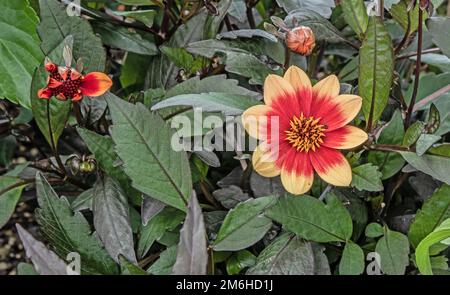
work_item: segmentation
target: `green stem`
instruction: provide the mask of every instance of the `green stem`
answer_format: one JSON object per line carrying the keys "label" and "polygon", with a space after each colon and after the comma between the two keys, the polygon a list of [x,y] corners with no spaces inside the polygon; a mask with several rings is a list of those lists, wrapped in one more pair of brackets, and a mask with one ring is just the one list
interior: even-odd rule
{"label": "green stem", "polygon": [[65,177],[66,173],[65,167],[57,151],[55,140],[53,134],[52,125],[51,127],[50,99],[49,99],[46,106],[47,108],[47,121],[49,132],[51,148],[53,152],[54,156],[59,168],[60,172],[61,173],[62,173]]}

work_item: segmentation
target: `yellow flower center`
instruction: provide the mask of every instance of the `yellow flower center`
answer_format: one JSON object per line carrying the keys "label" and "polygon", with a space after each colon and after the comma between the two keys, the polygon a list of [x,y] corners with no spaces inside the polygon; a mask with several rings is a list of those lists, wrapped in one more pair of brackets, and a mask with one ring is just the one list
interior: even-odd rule
{"label": "yellow flower center", "polygon": [[299,117],[295,116],[290,120],[290,129],[285,131],[286,133],[286,140],[295,148],[299,151],[303,152],[304,151],[308,152],[310,149],[314,151],[323,143],[324,132],[326,129],[325,125],[319,124],[320,118],[316,119],[311,116],[309,118],[305,117],[302,113]]}

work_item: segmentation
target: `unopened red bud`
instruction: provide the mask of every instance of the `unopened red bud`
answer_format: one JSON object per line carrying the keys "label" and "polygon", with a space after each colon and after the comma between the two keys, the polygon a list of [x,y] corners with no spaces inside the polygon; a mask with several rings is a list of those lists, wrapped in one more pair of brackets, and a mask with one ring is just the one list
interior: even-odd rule
{"label": "unopened red bud", "polygon": [[308,27],[300,26],[293,29],[287,33],[286,40],[286,44],[292,51],[297,53],[301,55],[310,55],[315,46],[315,39],[313,31]]}

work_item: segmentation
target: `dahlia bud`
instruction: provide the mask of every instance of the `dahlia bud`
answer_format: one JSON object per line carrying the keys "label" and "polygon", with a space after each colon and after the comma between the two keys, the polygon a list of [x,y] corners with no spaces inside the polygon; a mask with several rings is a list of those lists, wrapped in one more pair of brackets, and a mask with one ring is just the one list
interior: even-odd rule
{"label": "dahlia bud", "polygon": [[315,46],[315,39],[313,31],[308,27],[303,26],[299,26],[287,32],[286,40],[286,44],[292,51],[304,56],[310,55]]}

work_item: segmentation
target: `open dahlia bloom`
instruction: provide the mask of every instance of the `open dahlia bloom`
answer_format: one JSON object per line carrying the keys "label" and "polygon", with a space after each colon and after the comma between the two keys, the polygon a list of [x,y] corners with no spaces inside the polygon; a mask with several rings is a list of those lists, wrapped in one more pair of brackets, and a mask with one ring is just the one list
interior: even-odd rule
{"label": "open dahlia bloom", "polygon": [[73,68],[59,66],[48,60],[45,64],[45,68],[49,75],[46,87],[38,90],[38,97],[44,99],[49,99],[53,96],[60,100],[65,100],[70,99],[75,102],[81,100],[84,95],[92,97],[99,96],[105,93],[112,85],[112,81],[106,74],[99,72],[93,72],[89,73],[84,76]]}
{"label": "open dahlia bloom", "polygon": [[362,100],[360,96],[347,94],[339,95],[340,85],[337,77],[332,75],[320,81],[313,87],[307,75],[297,67],[291,66],[282,77],[275,75],[269,75],[266,79],[264,85],[264,99],[265,105],[256,105],[246,110],[242,116],[243,125],[250,136],[260,139],[260,143],[253,153],[252,160],[255,171],[265,177],[274,177],[280,175],[282,183],[286,190],[293,194],[302,194],[310,190],[314,177],[314,170],[327,183],[338,186],[349,186],[352,178],[351,168],[348,162],[339,149],[350,149],[360,145],[366,141],[368,137],[363,130],[347,124],[355,118],[361,108]]}

